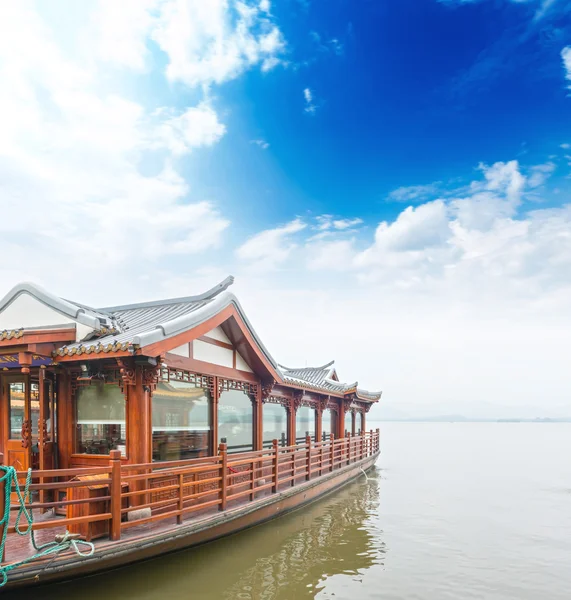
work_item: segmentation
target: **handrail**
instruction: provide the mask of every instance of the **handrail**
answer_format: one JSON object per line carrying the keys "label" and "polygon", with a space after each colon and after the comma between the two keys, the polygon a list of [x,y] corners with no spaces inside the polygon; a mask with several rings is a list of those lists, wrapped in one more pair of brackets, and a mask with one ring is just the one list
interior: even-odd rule
{"label": "handrail", "polygon": [[[217,455],[183,460],[134,464],[122,464],[120,451],[111,451],[109,463],[103,466],[31,471],[34,482],[29,489],[46,492],[48,501],[30,504],[30,508],[43,511],[66,509],[67,517],[53,517],[34,522],[34,529],[95,527],[113,540],[119,540],[124,529],[175,517],[178,524],[192,512],[210,509],[224,510],[245,499],[250,501],[317,478],[376,454],[379,449],[379,430],[371,431],[336,439],[331,433],[325,440],[316,441],[311,437],[306,437],[303,443],[282,447],[279,440],[273,440],[270,448],[238,453],[228,452],[227,444],[220,444]],[[8,542],[14,538],[14,522],[8,523]],[[21,480],[28,472],[17,472]],[[0,452],[0,465],[4,457]]]}

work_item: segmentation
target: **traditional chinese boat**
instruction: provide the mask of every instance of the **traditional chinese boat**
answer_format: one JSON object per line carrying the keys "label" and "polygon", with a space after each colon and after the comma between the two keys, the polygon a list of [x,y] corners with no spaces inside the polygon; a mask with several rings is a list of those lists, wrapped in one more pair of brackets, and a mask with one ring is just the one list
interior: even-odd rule
{"label": "traditional chinese boat", "polygon": [[[304,505],[344,485],[374,464],[379,452],[379,430],[366,432],[366,414],[381,395],[340,381],[333,362],[317,367],[290,368],[276,363],[255,332],[236,297],[227,290],[234,280],[230,277],[211,290],[196,296],[96,309],[54,295],[31,283],[18,284],[0,302],[0,460],[5,476],[0,485],[0,515],[4,515],[0,568],[6,577],[6,588],[69,579],[207,542],[257,524]],[[33,535],[21,536],[23,521]],[[90,552],[80,552],[78,542],[90,547]]]}

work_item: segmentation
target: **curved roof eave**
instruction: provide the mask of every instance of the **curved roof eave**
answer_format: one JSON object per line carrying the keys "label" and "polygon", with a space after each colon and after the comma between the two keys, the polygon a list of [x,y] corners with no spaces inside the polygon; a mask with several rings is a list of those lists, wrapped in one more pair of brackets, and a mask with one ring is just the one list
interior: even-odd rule
{"label": "curved roof eave", "polygon": [[52,309],[71,318],[79,323],[98,330],[102,324],[107,324],[108,320],[107,316],[99,315],[52,294],[35,284],[28,282],[23,282],[12,288],[0,301],[0,312],[17,299],[22,294],[27,293],[38,301]]}
{"label": "curved roof eave", "polygon": [[281,375],[277,363],[266,348],[255,331],[238,300],[231,292],[222,291],[213,300],[204,306],[190,313],[156,326],[152,331],[141,333],[133,338],[132,343],[138,346],[144,351],[145,346],[168,339],[191,329],[201,324],[215,316],[232,304],[244,322],[259,348],[278,375]]}
{"label": "curved roof eave", "polygon": [[279,364],[278,366],[286,371],[301,371],[306,369],[317,370],[324,370],[330,367],[334,364],[335,360],[332,360],[324,365],[317,367],[299,367],[293,368],[287,367],[283,364]]}

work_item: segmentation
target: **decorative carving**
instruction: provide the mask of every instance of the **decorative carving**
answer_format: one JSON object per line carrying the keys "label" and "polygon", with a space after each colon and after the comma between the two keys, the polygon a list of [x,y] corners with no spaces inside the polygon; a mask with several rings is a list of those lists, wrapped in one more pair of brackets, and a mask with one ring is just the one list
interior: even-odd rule
{"label": "decorative carving", "polygon": [[135,370],[133,366],[125,364],[122,359],[118,358],[116,360],[119,367],[119,371],[121,376],[122,382],[121,386],[124,390],[124,386],[131,385],[135,385],[136,381],[135,374]]}
{"label": "decorative carving", "polygon": [[352,399],[350,398],[348,399],[346,399],[342,400],[343,408],[343,412],[346,413],[350,411],[352,407]]}
{"label": "decorative carving", "polygon": [[144,387],[149,391],[154,391],[158,382],[160,376],[161,370],[160,364],[155,367],[150,367],[145,366],[142,370],[142,382]]}
{"label": "decorative carving", "polygon": [[22,445],[23,448],[27,448],[31,447],[32,443],[31,430],[31,424],[30,420],[23,420],[21,429]]}
{"label": "decorative carving", "polygon": [[40,438],[42,441],[42,445],[44,448],[48,446],[49,441],[48,436],[49,436],[47,426],[47,422],[44,418],[41,423],[40,425],[41,429]]}
{"label": "decorative carving", "polygon": [[264,403],[268,400],[276,382],[272,379],[271,382],[262,383],[261,390],[262,402]]}
{"label": "decorative carving", "polygon": [[265,403],[278,404],[284,406],[288,411],[291,407],[291,402],[290,398],[284,397],[283,396],[269,395],[265,401],[264,400]]}
{"label": "decorative carving", "polygon": [[294,390],[293,393],[293,399],[292,404],[294,412],[298,412],[297,411],[302,402],[303,397],[304,395],[304,391],[302,390]]}
{"label": "decorative carving", "polygon": [[212,399],[215,399],[215,380],[213,376],[199,374],[179,369],[171,369],[163,365],[160,370],[159,378],[164,381],[168,381],[172,380],[179,381],[184,381],[193,384],[197,387],[201,387],[209,391]]}
{"label": "decorative carving", "polygon": [[257,397],[257,393],[258,385],[252,383],[222,378],[218,378],[218,388],[219,394],[223,391],[236,390],[241,391],[249,395],[252,401],[255,402]]}

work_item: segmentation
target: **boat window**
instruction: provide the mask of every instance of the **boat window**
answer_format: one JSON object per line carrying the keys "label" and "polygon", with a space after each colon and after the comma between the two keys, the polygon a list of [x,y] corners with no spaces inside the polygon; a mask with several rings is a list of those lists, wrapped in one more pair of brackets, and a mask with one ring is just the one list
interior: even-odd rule
{"label": "boat window", "polygon": [[329,439],[331,432],[335,435],[336,427],[336,413],[328,408],[323,411],[322,418],[322,425],[323,439]]}
{"label": "boat window", "polygon": [[219,400],[218,413],[218,422],[219,436],[220,440],[226,438],[228,452],[240,452],[251,451],[253,448],[253,423],[254,413],[251,399],[245,392],[238,390],[226,390],[221,393]]}
{"label": "boat window", "polygon": [[39,439],[39,421],[40,411],[39,388],[39,383],[32,381],[30,384],[30,406],[31,428],[31,436],[33,444],[37,444]]}
{"label": "boat window", "polygon": [[76,442],[76,452],[91,454],[109,454],[112,449],[119,449],[125,456],[126,440],[126,408],[124,396],[118,384],[106,384],[101,381],[87,386],[78,388],[76,394],[77,427]]}
{"label": "boat window", "polygon": [[274,439],[277,439],[281,445],[283,440],[287,440],[287,412],[285,407],[280,404],[267,403],[263,405],[263,444],[264,448],[268,448],[272,446]]}
{"label": "boat window", "polygon": [[9,384],[9,408],[10,438],[13,439],[21,439],[22,435],[22,428],[24,417],[25,391],[25,382],[14,382]]}
{"label": "boat window", "polygon": [[208,391],[190,382],[172,380],[159,382],[152,396],[152,431],[153,461],[159,461],[182,460],[211,455],[211,399]]}
{"label": "boat window", "polygon": [[300,444],[305,442],[306,435],[309,435],[315,441],[315,409],[305,406],[300,406],[297,411],[296,416],[296,443]]}

